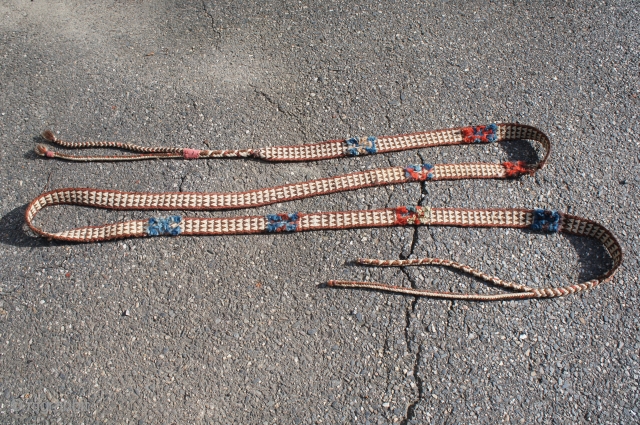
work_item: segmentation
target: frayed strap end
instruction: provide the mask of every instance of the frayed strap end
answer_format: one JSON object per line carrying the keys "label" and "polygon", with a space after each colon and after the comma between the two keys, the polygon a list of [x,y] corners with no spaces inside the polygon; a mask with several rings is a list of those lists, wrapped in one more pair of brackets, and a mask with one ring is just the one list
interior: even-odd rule
{"label": "frayed strap end", "polygon": [[42,137],[48,141],[53,142],[55,142],[57,139],[54,134],[51,130],[46,130],[42,133]]}
{"label": "frayed strap end", "polygon": [[193,159],[198,159],[200,156],[201,150],[195,149],[194,149],[187,148],[183,149],[183,155],[184,159],[190,160]]}
{"label": "frayed strap end", "polygon": [[43,156],[45,156],[51,158],[55,157],[55,152],[48,150],[48,148],[44,145],[40,144],[36,147],[35,151],[38,155]]}

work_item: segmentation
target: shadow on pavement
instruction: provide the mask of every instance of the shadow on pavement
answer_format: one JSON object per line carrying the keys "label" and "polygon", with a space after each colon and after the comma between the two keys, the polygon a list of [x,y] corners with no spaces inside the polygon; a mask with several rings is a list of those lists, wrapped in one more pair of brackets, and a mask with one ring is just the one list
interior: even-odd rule
{"label": "shadow on pavement", "polygon": [[592,238],[570,235],[565,236],[573,246],[579,258],[580,271],[578,277],[579,282],[574,283],[580,283],[594,279],[604,274],[613,266],[613,262],[605,248],[600,242]]}
{"label": "shadow on pavement", "polygon": [[40,247],[71,245],[73,244],[57,241],[49,241],[44,238],[36,236],[30,232],[24,218],[27,204],[16,208],[0,218],[0,244],[22,247],[30,247],[35,248]]}
{"label": "shadow on pavement", "polygon": [[540,161],[541,157],[532,142],[521,140],[512,140],[501,142],[499,144],[508,156],[508,160],[512,162],[519,161],[525,161],[528,163],[534,163]]}

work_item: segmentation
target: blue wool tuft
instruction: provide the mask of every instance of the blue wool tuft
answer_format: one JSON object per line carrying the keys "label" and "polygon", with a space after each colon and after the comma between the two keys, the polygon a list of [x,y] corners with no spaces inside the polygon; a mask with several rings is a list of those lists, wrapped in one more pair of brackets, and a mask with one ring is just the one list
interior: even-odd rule
{"label": "blue wool tuft", "polygon": [[473,143],[492,142],[497,141],[497,132],[498,128],[496,124],[493,123],[485,126],[472,127],[473,131]]}
{"label": "blue wool tuft", "polygon": [[497,140],[497,131],[498,129],[496,124],[492,123],[486,127],[485,132],[486,133],[491,132],[486,136],[488,142],[496,142]]}
{"label": "blue wool tuft", "polygon": [[277,224],[273,223],[269,223],[266,228],[267,232],[271,233],[276,232],[279,228],[280,226]]}
{"label": "blue wool tuft", "polygon": [[376,137],[372,136],[369,136],[367,139],[368,144],[369,142],[369,147],[365,147],[365,149],[369,154],[373,154],[377,153],[376,141],[377,141]]}
{"label": "blue wool tuft", "polygon": [[560,221],[561,215],[555,210],[534,209],[533,214],[533,222],[530,228],[537,231],[558,232],[559,228]]}
{"label": "blue wool tuft", "polygon": [[266,231],[270,233],[279,232],[293,232],[297,231],[297,227],[299,219],[299,213],[292,213],[290,214],[270,214],[265,216],[267,222]]}
{"label": "blue wool tuft", "polygon": [[182,220],[180,216],[167,216],[169,217],[161,218],[151,217],[148,222],[147,233],[148,236],[159,236],[161,235],[176,236],[180,234],[182,230],[180,226]]}
{"label": "blue wool tuft", "polygon": [[434,177],[433,173],[429,172],[433,169],[433,165],[428,163],[423,164],[409,165],[405,168],[405,176],[408,180],[410,178],[417,181],[429,180]]}
{"label": "blue wool tuft", "polygon": [[372,136],[368,136],[365,141],[364,138],[353,137],[349,139],[345,140],[347,147],[346,154],[349,156],[355,156],[373,154],[377,153],[376,141],[377,141],[376,137]]}

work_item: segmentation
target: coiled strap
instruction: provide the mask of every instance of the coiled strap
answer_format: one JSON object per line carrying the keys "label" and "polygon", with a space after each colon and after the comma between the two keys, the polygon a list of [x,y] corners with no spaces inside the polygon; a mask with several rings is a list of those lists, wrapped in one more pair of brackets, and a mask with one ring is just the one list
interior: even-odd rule
{"label": "coiled strap", "polygon": [[93,141],[78,143],[59,140],[52,131],[44,131],[43,136],[47,141],[69,149],[98,148],[114,148],[135,153],[128,155],[75,155],[51,150],[45,145],[41,144],[36,147],[36,153],[45,157],[62,159],[72,161],[120,161],[175,158],[194,159],[221,158],[245,158],[250,157],[272,162],[283,161],[289,162],[304,161],[312,161],[353,156],[359,156],[447,145],[468,144],[481,144],[515,140],[528,140],[540,143],[544,150],[542,161],[531,166],[536,169],[542,168],[548,157],[550,149],[549,137],[535,127],[514,123],[506,123],[438,130],[391,136],[381,136],[355,137],[309,144],[269,147],[253,149],[217,150],[202,150],[186,148],[154,147],[147,147],[118,142],[97,142]]}
{"label": "coiled strap", "polygon": [[213,210],[247,208],[367,187],[420,181],[489,178],[510,178],[533,173],[544,166],[550,151],[550,142],[547,136],[536,128],[519,124],[491,124],[484,126],[468,127],[395,136],[354,138],[307,145],[274,147],[252,150],[204,151],[185,148],[150,148],[114,142],[71,143],[58,140],[52,132],[45,132],[43,136],[50,141],[67,148],[119,148],[136,154],[120,156],[75,156],[52,151],[42,144],[36,150],[42,156],[78,161],[113,161],[158,158],[207,158],[250,157],[271,161],[308,161],[349,156],[358,156],[435,146],[462,144],[489,143],[510,140],[532,140],[540,143],[545,151],[541,160],[533,165],[523,162],[447,164],[420,164],[371,170],[293,184],[244,192],[222,193],[188,193],[178,192],[156,193],[128,192],[87,188],[58,189],[40,195],[28,205],[25,215],[26,223],[36,234],[50,239],[74,242],[94,242],[135,237],[194,235],[224,235],[291,232],[416,225],[529,228],[535,231],[562,232],[595,238],[603,243],[613,261],[613,267],[604,275],[588,282],[557,288],[536,289],[490,276],[454,261],[428,258],[417,260],[358,260],[361,264],[385,266],[440,265],[458,269],[514,292],[488,295],[437,292],[378,283],[335,280],[327,284],[334,287],[372,289],[418,296],[485,301],[561,296],[586,290],[611,279],[622,261],[622,250],[614,236],[601,225],[590,220],[546,210],[433,208],[417,206],[355,211],[306,213],[293,212],[253,216],[214,218],[185,217],[173,215],[94,226],[86,226],[59,232],[48,232],[34,225],[34,218],[43,208],[63,204],[118,210]]}

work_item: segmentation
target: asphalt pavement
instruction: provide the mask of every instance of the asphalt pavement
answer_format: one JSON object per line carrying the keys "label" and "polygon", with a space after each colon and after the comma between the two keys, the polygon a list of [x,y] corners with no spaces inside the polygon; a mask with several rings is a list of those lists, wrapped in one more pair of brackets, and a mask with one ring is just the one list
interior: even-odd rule
{"label": "asphalt pavement", "polygon": [[[639,189],[640,183],[639,68],[640,14],[637,2],[438,1],[408,2],[290,1],[0,1],[0,423],[235,424],[474,424],[639,423]],[[150,238],[95,244],[64,244],[36,238],[23,224],[26,205],[43,191],[67,186],[144,191],[241,191],[391,165],[524,159],[537,153],[517,143],[434,148],[365,157],[291,164],[241,160],[161,160],[124,163],[72,163],[40,158],[32,152],[45,128],[70,141],[109,140],[143,145],[222,149],[310,143],[359,135],[387,135],[476,124],[514,121],[535,126],[550,135],[553,146],[549,164],[535,176],[508,181],[446,181],[367,189],[258,208],[250,213],[333,211],[417,204],[470,208],[549,207],[601,222],[619,238],[626,257],[614,282],[581,294],[557,299],[489,303],[446,301],[323,287],[328,279],[349,278],[446,290],[488,292],[495,290],[460,274],[429,267],[379,270],[352,265],[359,256],[388,259],[438,256],[463,262],[500,277],[540,286],[591,279],[609,266],[601,246],[582,238],[493,229],[407,227],[246,236]],[[38,219],[43,228],[58,229],[115,221],[149,214],[55,207]],[[203,216],[236,215],[231,213],[191,213]]]}

